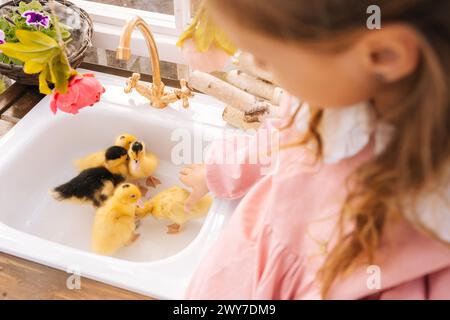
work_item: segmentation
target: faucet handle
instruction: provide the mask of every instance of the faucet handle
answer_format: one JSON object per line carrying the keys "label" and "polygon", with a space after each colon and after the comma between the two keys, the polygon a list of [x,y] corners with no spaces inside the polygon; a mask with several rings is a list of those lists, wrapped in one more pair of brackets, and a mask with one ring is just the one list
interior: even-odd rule
{"label": "faucet handle", "polygon": [[130,76],[126,82],[126,86],[124,90],[127,94],[131,93],[133,89],[137,87],[139,81],[141,76],[139,73],[133,73],[131,78]]}
{"label": "faucet handle", "polygon": [[186,80],[185,79],[181,79],[180,82],[180,86],[181,88],[178,95],[179,97],[182,101],[183,108],[185,108],[185,109],[189,107],[189,98],[193,96],[194,95]]}

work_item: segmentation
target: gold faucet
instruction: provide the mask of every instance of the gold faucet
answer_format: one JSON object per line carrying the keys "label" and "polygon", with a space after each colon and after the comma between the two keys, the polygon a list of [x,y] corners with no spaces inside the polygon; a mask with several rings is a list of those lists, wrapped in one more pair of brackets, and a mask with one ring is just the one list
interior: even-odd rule
{"label": "gold faucet", "polygon": [[130,44],[133,31],[136,27],[141,31],[146,41],[149,50],[153,75],[153,84],[147,84],[140,81],[140,74],[135,73],[127,80],[127,84],[125,88],[125,93],[131,93],[134,88],[137,92],[148,99],[153,107],[160,108],[165,108],[171,103],[182,100],[184,108],[189,108],[189,103],[188,99],[194,95],[189,87],[185,79],[180,79],[180,89],[175,89],[169,92],[166,92],[164,83],[161,80],[159,55],[155,41],[149,26],[141,17],[136,17],[125,24],[120,39],[120,44],[116,52],[117,59],[122,60],[129,60],[131,56]]}

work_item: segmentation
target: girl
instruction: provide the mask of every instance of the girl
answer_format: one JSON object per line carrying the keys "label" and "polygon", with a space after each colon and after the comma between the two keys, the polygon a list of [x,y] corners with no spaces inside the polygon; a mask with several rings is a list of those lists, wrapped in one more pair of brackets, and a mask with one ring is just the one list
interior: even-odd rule
{"label": "girl", "polygon": [[[242,198],[228,225],[202,262],[191,280],[186,297],[194,299],[360,299],[365,298],[450,299],[450,60],[450,2],[446,0],[347,0],[343,1],[323,0],[208,0],[206,4],[211,15],[239,48],[252,53],[259,64],[273,73],[278,84],[306,103],[296,109],[287,121],[268,121],[254,138],[244,138],[245,146],[236,138],[214,143],[209,150],[205,165],[188,166],[182,170],[180,179],[193,190],[188,207],[209,191],[222,198]],[[280,146],[266,151],[277,164],[270,170],[261,170],[263,163],[249,161],[252,147],[266,131],[280,133]],[[381,8],[381,29],[369,30],[366,25],[368,7],[375,3]],[[223,154],[236,155],[236,164],[222,161]]]}

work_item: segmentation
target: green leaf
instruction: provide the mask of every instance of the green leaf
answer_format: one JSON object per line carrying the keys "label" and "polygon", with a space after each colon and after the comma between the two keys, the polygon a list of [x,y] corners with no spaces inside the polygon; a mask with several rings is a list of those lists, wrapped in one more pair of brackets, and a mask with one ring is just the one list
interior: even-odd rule
{"label": "green leaf", "polygon": [[20,42],[24,44],[25,45],[40,45],[49,48],[54,48],[58,47],[59,49],[59,46],[56,40],[42,33],[43,32],[35,31],[17,30],[16,35]]}
{"label": "green leaf", "polygon": [[19,5],[18,11],[22,14],[24,12],[29,10],[42,11],[43,9],[43,8],[39,1],[34,0],[28,3],[24,2],[20,2]]}
{"label": "green leaf", "polygon": [[63,94],[67,92],[68,86],[68,81],[71,75],[71,68],[67,62],[66,58],[61,52],[55,55],[50,61],[48,65],[49,69],[51,82],[55,84],[55,88],[58,92]]}
{"label": "green leaf", "polygon": [[[55,40],[40,32],[21,30],[17,30],[16,33],[19,43],[7,43],[0,45],[0,50],[8,56],[23,61],[26,65],[29,61],[32,64],[36,63],[43,64],[47,61],[49,61],[56,51],[61,49]],[[40,72],[39,68],[31,65],[26,70],[34,70],[28,73],[35,73]]]}
{"label": "green leaf", "polygon": [[[16,35],[20,42],[16,43],[7,43],[0,45],[0,50],[6,55],[12,58],[18,59],[26,63],[24,64],[31,63],[46,64],[54,54],[60,50],[60,48],[56,41],[40,32],[22,30],[17,30]],[[26,68],[29,70],[36,69],[30,65]],[[41,71],[31,71],[28,73],[36,73]]]}
{"label": "green leaf", "polygon": [[55,90],[61,93],[67,93],[68,81],[72,73],[72,70],[66,56],[63,51],[60,45],[52,38],[39,31],[16,30],[16,35],[19,41],[18,43],[7,43],[0,45],[0,49],[4,54],[11,58],[18,59],[24,62],[24,73],[35,74],[40,73],[39,78],[39,83],[40,91],[45,94],[52,93],[47,83],[48,80],[55,85]]}
{"label": "green leaf", "polygon": [[36,74],[41,72],[47,65],[47,61],[45,57],[41,58],[43,59],[37,59],[39,58],[33,59],[31,59],[25,62],[23,67],[23,71],[28,74]]}
{"label": "green leaf", "polygon": [[9,28],[9,24],[2,16],[0,19],[0,29],[4,31]]}
{"label": "green leaf", "polygon": [[71,33],[67,30],[63,30],[65,29],[61,30],[61,35],[63,40],[67,40],[71,38]]}
{"label": "green leaf", "polygon": [[47,67],[40,73],[39,78],[39,91],[44,94],[48,94],[47,95],[52,93],[52,91],[49,86],[47,81],[48,71],[48,67]]}

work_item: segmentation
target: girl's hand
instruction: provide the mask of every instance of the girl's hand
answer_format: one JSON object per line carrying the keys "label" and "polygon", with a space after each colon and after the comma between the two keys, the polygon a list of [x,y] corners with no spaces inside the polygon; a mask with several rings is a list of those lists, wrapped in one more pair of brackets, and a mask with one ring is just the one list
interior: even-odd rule
{"label": "girl's hand", "polygon": [[206,181],[205,172],[205,168],[203,164],[195,164],[184,167],[180,172],[180,181],[184,184],[192,189],[191,193],[185,204],[185,211],[189,211],[197,204],[199,200],[209,192]]}

